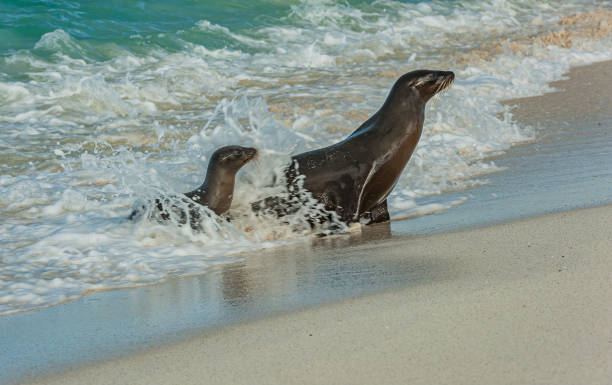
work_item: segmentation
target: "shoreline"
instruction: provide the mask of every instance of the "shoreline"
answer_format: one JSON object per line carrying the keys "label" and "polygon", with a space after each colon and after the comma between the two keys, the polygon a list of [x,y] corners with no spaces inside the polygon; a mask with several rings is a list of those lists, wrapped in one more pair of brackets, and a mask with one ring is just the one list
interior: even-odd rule
{"label": "shoreline", "polygon": [[[445,195],[444,199],[469,195],[467,202],[448,211],[368,229],[360,233],[317,240],[305,248],[300,244],[246,256],[245,260],[223,265],[203,276],[173,278],[159,285],[92,294],[73,302],[31,312],[0,317],[0,327],[18,334],[32,332],[36,325],[47,324],[48,339],[35,333],[27,340],[13,340],[1,355],[12,359],[21,372],[0,361],[0,373],[3,366],[16,372],[6,382],[23,381],[30,372],[41,381],[84,382],[111,383],[116,371],[129,376],[131,383],[145,382],[145,373],[155,380],[162,374],[145,370],[153,361],[184,370],[164,379],[170,383],[201,379],[203,365],[187,365],[188,360],[201,354],[217,365],[206,368],[217,375],[220,383],[234,382],[223,376],[237,369],[245,383],[256,372],[262,382],[274,383],[263,371],[289,370],[282,379],[289,383],[313,354],[355,358],[340,365],[362,362],[358,367],[373,373],[336,371],[320,361],[320,373],[327,373],[334,382],[369,383],[385,378],[398,383],[409,377],[436,383],[434,362],[428,362],[430,372],[401,372],[390,364],[398,359],[371,348],[360,339],[373,340],[371,347],[382,341],[395,343],[384,331],[370,335],[370,331],[391,319],[395,324],[391,329],[397,336],[412,328],[411,323],[401,327],[401,317],[423,323],[409,309],[415,304],[426,314],[435,315],[434,324],[462,313],[444,295],[461,296],[466,304],[476,295],[484,312],[501,311],[485,299],[488,295],[508,302],[508,306],[542,327],[512,301],[529,298],[527,291],[542,289],[536,279],[555,277],[547,258],[561,250],[555,235],[577,236],[591,258],[598,258],[590,270],[575,259],[568,270],[555,271],[573,273],[572,288],[594,296],[594,282],[587,279],[593,273],[603,285],[601,274],[611,268],[597,252],[605,250],[610,240],[605,231],[612,209],[609,188],[612,178],[606,167],[610,153],[601,154],[612,118],[605,109],[589,110],[594,96],[601,105],[612,105],[612,91],[605,89],[599,93],[584,93],[579,99],[588,114],[572,122],[573,127],[554,127],[567,120],[562,107],[545,116],[533,116],[541,109],[524,107],[546,102],[549,94],[510,102],[519,104],[518,119],[550,126],[537,132],[536,143],[517,146],[495,161],[508,170],[488,176],[489,185]],[[243,350],[229,351],[224,347],[230,340],[238,346],[250,345],[254,351],[271,349],[284,342],[275,332],[308,330],[316,338],[325,329],[329,335],[310,342],[292,339],[293,334],[280,333],[303,351],[294,353],[285,349],[278,359],[289,359],[280,369],[273,361],[262,362],[253,357],[244,364]],[[524,256],[515,261],[510,250],[521,245],[505,244],[511,228],[535,239]],[[593,136],[581,149],[585,152],[572,157],[571,149],[558,150],[564,141],[584,131]],[[511,292],[512,284],[506,273],[517,274],[512,279],[525,285],[521,292],[524,296],[505,297],[498,291],[486,291],[491,281]],[[443,348],[454,350],[430,332],[431,349],[425,349],[432,358],[450,358]],[[578,72],[599,73],[593,84],[599,87],[612,63],[602,61]],[[553,93],[556,104],[571,101],[576,81],[559,81],[566,91]],[[555,167],[560,159],[574,166],[559,179]],[[329,351],[315,354],[328,341],[337,341],[342,352]],[[216,343],[210,353],[197,350],[198,345]],[[357,346],[333,339],[341,335],[356,341]],[[399,318],[391,312],[398,304],[406,305]],[[573,322],[566,313],[569,327],[580,328],[584,320]],[[363,349],[363,356],[353,357],[346,349]],[[563,305],[551,290],[546,300]],[[497,270],[494,261],[505,267],[511,260],[510,270]],[[490,349],[512,343],[512,339],[504,339]],[[497,368],[510,375],[504,363],[496,361]],[[544,231],[545,224],[556,224],[551,234]],[[401,355],[411,355],[400,346],[392,345]],[[489,331],[497,330],[506,321],[500,319]],[[536,170],[518,169],[522,165],[537,165]],[[374,313],[373,320],[364,319],[363,312]],[[422,293],[433,302],[427,304],[417,293]],[[378,352],[390,361],[375,360]],[[383,369],[399,377],[384,377]],[[546,309],[546,304],[536,301],[533,305]],[[434,304],[444,304],[448,311],[438,309]],[[62,374],[46,374],[76,367]],[[599,299],[612,298],[606,290]],[[192,356],[180,353],[191,348]],[[611,353],[601,346],[605,358]],[[581,278],[589,285],[580,288]],[[214,354],[229,355],[221,360]],[[576,211],[587,205],[595,208]],[[472,329],[477,323],[462,325]],[[94,363],[118,355],[122,357]],[[531,260],[545,255],[544,261]],[[592,228],[595,220],[602,226]],[[478,347],[470,345],[475,355]],[[483,262],[490,270],[480,268]],[[421,342],[421,337],[408,333]]]}
{"label": "shoreline", "polygon": [[483,228],[409,239],[392,240],[369,249],[387,255],[394,255],[413,267],[430,260],[421,280],[405,287],[204,331],[186,340],[171,343],[142,352],[85,366],[58,375],[44,376],[34,384],[199,383],[205,377],[208,383],[373,383],[381,380],[386,383],[538,383],[606,383],[612,375],[612,315],[608,305],[612,297],[610,282],[612,240],[607,230],[612,224],[612,205],[530,218]]}

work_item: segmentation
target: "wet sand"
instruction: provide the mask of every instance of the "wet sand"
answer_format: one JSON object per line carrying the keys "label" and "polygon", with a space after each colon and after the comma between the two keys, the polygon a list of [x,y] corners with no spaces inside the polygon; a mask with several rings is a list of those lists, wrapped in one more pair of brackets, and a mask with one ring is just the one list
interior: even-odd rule
{"label": "wet sand", "polygon": [[582,122],[606,120],[612,119],[612,77],[612,66],[609,61],[584,66],[572,68],[564,80],[557,81],[550,84],[558,91],[539,96],[511,100],[506,103],[519,107],[512,113],[515,119],[524,124],[549,126],[556,125],[566,126]]}
{"label": "wet sand", "polygon": [[394,240],[363,247],[361,252],[369,254],[373,265],[377,258],[399,257],[417,270],[419,261],[425,261],[436,269],[422,269],[421,279],[400,289],[211,330],[179,342],[81,368],[34,382],[42,384],[285,384],[289,383],[404,384],[468,384],[483,383],[508,384],[608,384],[612,376],[612,234],[612,207],[606,206],[539,217],[478,229],[419,238]]}
{"label": "wet sand", "polygon": [[[612,208],[609,204],[612,193],[612,177],[609,164],[612,96],[608,80],[612,65],[608,62],[571,70],[571,79],[553,84],[560,92],[509,102],[520,106],[514,113],[520,121],[542,127],[533,143],[517,147],[497,161],[511,169],[490,177],[491,185],[461,193],[471,197],[465,204],[447,212],[365,230],[361,233],[322,239],[305,247],[287,248],[251,256],[200,277],[177,278],[163,285],[91,295],[69,304],[3,318],[0,328],[23,336],[0,348],[3,357],[11,357],[5,368],[21,367],[10,380],[36,377],[40,371],[57,372],[40,377],[32,383],[85,384],[250,384],[255,383],[446,384],[608,384],[612,379]],[[74,368],[75,356],[94,362]],[[405,235],[441,231],[456,231],[419,237]],[[549,212],[553,213],[520,220],[512,219]],[[490,225],[503,219],[511,222]],[[73,367],[57,374],[59,368]]]}

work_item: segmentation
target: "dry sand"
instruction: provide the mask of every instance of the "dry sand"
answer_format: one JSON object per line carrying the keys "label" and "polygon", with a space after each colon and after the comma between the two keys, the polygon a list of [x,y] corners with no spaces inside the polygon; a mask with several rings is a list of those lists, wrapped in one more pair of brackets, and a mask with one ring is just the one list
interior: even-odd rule
{"label": "dry sand", "polygon": [[[477,229],[418,238],[394,238],[357,248],[375,263],[377,258],[393,256],[416,261],[426,259],[429,266],[440,266],[401,289],[203,332],[193,338],[136,354],[82,367],[57,375],[44,377],[35,383],[48,384],[438,384],[612,384],[612,205],[533,218]],[[603,86],[607,106],[594,105],[573,111],[577,87],[593,100],[586,83],[598,74],[606,78],[612,66],[609,62],[573,71],[584,78],[559,84],[565,92],[524,100],[516,114],[520,119],[538,121],[545,119],[565,120],[579,118],[578,114],[606,115],[612,91]]]}

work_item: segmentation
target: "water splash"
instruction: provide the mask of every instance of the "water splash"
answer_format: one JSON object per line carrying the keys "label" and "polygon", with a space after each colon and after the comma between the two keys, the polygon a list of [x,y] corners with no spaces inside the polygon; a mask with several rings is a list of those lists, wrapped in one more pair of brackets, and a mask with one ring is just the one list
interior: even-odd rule
{"label": "water splash", "polygon": [[[514,124],[511,111],[499,101],[550,91],[546,83],[560,78],[570,65],[612,58],[608,12],[590,12],[611,2],[506,0],[409,3],[387,0],[354,4],[334,1],[309,1],[298,4],[279,4],[270,17],[239,28],[218,20],[196,19],[172,31],[149,25],[128,33],[119,32],[112,41],[91,39],[72,25],[60,25],[39,35],[31,46],[4,53],[0,58],[0,214],[0,314],[55,304],[98,290],[154,283],[173,275],[201,273],[216,264],[239,258],[238,252],[304,240],[318,232],[344,230],[339,226],[313,229],[308,219],[320,214],[320,205],[303,195],[303,212],[281,218],[253,213],[250,204],[267,196],[286,194],[283,171],[292,154],[328,145],[345,137],[379,108],[395,79],[408,70],[425,67],[454,70],[458,78],[450,90],[427,107],[423,138],[388,202],[396,219],[446,209],[462,202],[445,202],[424,208],[415,204],[417,198],[486,183],[486,175],[499,169],[489,157],[517,143],[532,140],[535,130]],[[203,214],[205,231],[195,232],[187,225],[125,220],[135,201],[180,194],[202,184],[210,154],[220,145],[243,144],[260,149],[260,159],[247,165],[238,174],[230,222],[211,213]]]}

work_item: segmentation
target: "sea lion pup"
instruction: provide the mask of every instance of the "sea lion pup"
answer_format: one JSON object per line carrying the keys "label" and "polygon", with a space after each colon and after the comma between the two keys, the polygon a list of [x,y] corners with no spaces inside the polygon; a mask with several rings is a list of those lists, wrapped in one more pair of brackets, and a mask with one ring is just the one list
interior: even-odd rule
{"label": "sea lion pup", "polygon": [[229,210],[232,201],[234,189],[235,176],[239,169],[256,156],[257,150],[253,148],[237,146],[226,146],[219,149],[214,152],[209,163],[204,183],[196,189],[183,195],[201,205],[206,206],[220,216]]}
{"label": "sea lion pup", "polygon": [[[425,104],[436,94],[448,88],[454,80],[453,72],[445,71],[417,70],[405,74],[396,81],[382,107],[343,141],[327,147],[295,155],[286,171],[287,181],[290,191],[301,185],[306,190],[329,211],[335,211],[343,222],[348,223],[361,221],[367,223],[389,221],[386,199],[399,179],[418,142],[423,128]],[[270,198],[263,203],[264,208],[285,213],[291,212],[291,206],[286,201],[278,207],[280,199]]]}
{"label": "sea lion pup", "polygon": [[[169,221],[174,215],[179,225],[184,225],[189,221],[191,227],[196,230],[201,230],[201,219],[198,205],[205,206],[220,216],[226,213],[231,206],[234,190],[235,176],[239,169],[256,156],[257,150],[253,148],[237,146],[226,146],[216,150],[211,157],[203,184],[193,191],[183,194],[184,197],[176,199],[174,203],[168,198],[158,198],[153,202],[156,209],[152,210],[150,217],[159,221]],[[130,214],[129,219],[134,219],[141,215],[142,209],[147,210],[143,204]]]}

